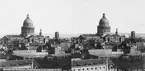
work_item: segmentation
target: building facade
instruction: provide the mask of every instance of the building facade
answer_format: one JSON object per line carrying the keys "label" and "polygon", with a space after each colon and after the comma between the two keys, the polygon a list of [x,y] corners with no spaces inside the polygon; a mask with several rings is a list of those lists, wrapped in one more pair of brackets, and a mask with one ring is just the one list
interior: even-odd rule
{"label": "building facade", "polygon": [[94,65],[90,66],[92,65],[86,66],[80,66],[72,67],[72,69],[70,70],[75,71],[107,71],[106,67],[107,66],[103,64],[101,65]]}
{"label": "building facade", "polygon": [[106,61],[108,60],[105,59],[89,59],[85,60],[75,60],[71,62],[72,66],[71,71],[108,71],[108,65]]}

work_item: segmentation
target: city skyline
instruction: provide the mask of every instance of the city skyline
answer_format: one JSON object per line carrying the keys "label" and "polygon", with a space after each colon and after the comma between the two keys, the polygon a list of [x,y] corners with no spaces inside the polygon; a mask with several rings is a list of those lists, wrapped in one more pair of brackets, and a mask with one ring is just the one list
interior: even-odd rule
{"label": "city skyline", "polygon": [[42,29],[43,34],[55,34],[53,33],[57,31],[61,34],[82,34],[89,33],[93,34],[97,33],[97,26],[99,25],[99,21],[102,17],[102,14],[105,13],[111,27],[111,33],[115,32],[116,28],[118,28],[119,33],[129,33],[132,31],[136,31],[136,33],[144,33],[145,22],[144,17],[145,19],[145,10],[143,10],[145,4],[145,0],[136,1],[138,0],[127,0],[129,1],[121,0],[108,0],[110,1],[104,0],[78,0],[52,0],[54,1],[48,0],[39,1],[31,0],[22,0],[24,1],[15,0],[11,1],[5,0],[0,3],[1,12],[0,14],[1,24],[0,31],[0,35],[2,36],[10,34],[20,34],[22,26],[27,14],[29,14],[32,20],[35,27],[35,33],[39,34],[40,29]]}

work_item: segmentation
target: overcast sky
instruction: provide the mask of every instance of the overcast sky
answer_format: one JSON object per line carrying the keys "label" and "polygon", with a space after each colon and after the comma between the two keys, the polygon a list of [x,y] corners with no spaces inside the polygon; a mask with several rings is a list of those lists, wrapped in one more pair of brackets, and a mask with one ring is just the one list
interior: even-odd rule
{"label": "overcast sky", "polygon": [[54,34],[55,30],[62,34],[70,34],[89,33],[95,33],[97,32],[97,28],[99,21],[102,17],[102,14],[105,13],[111,27],[111,32],[115,32],[116,27],[120,33],[131,33],[129,32],[133,30],[137,33],[145,33],[145,0],[0,0],[0,35],[13,34],[20,34],[21,32],[21,27],[25,18],[27,13],[29,14],[32,20],[35,27],[35,33],[39,33],[39,30],[42,29],[43,34]]}

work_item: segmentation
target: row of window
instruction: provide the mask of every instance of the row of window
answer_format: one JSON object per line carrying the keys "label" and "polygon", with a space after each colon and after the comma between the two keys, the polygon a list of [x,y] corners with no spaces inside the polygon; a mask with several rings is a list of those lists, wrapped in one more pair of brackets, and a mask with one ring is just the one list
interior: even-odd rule
{"label": "row of window", "polygon": [[87,71],[91,70],[104,69],[107,67],[90,67],[92,68],[87,68],[77,69],[73,69],[70,71],[86,71],[87,69]]}

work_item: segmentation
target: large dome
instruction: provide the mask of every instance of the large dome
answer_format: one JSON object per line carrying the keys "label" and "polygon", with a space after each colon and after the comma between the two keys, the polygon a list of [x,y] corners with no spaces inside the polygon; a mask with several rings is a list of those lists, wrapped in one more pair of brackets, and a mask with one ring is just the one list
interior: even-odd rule
{"label": "large dome", "polygon": [[103,13],[103,17],[101,18],[99,22],[99,26],[109,27],[107,26],[109,26],[109,22],[105,15],[105,13]]}
{"label": "large dome", "polygon": [[33,28],[34,27],[33,24],[32,20],[30,19],[28,14],[27,13],[27,18],[25,19],[23,23],[23,27],[28,27]]}

